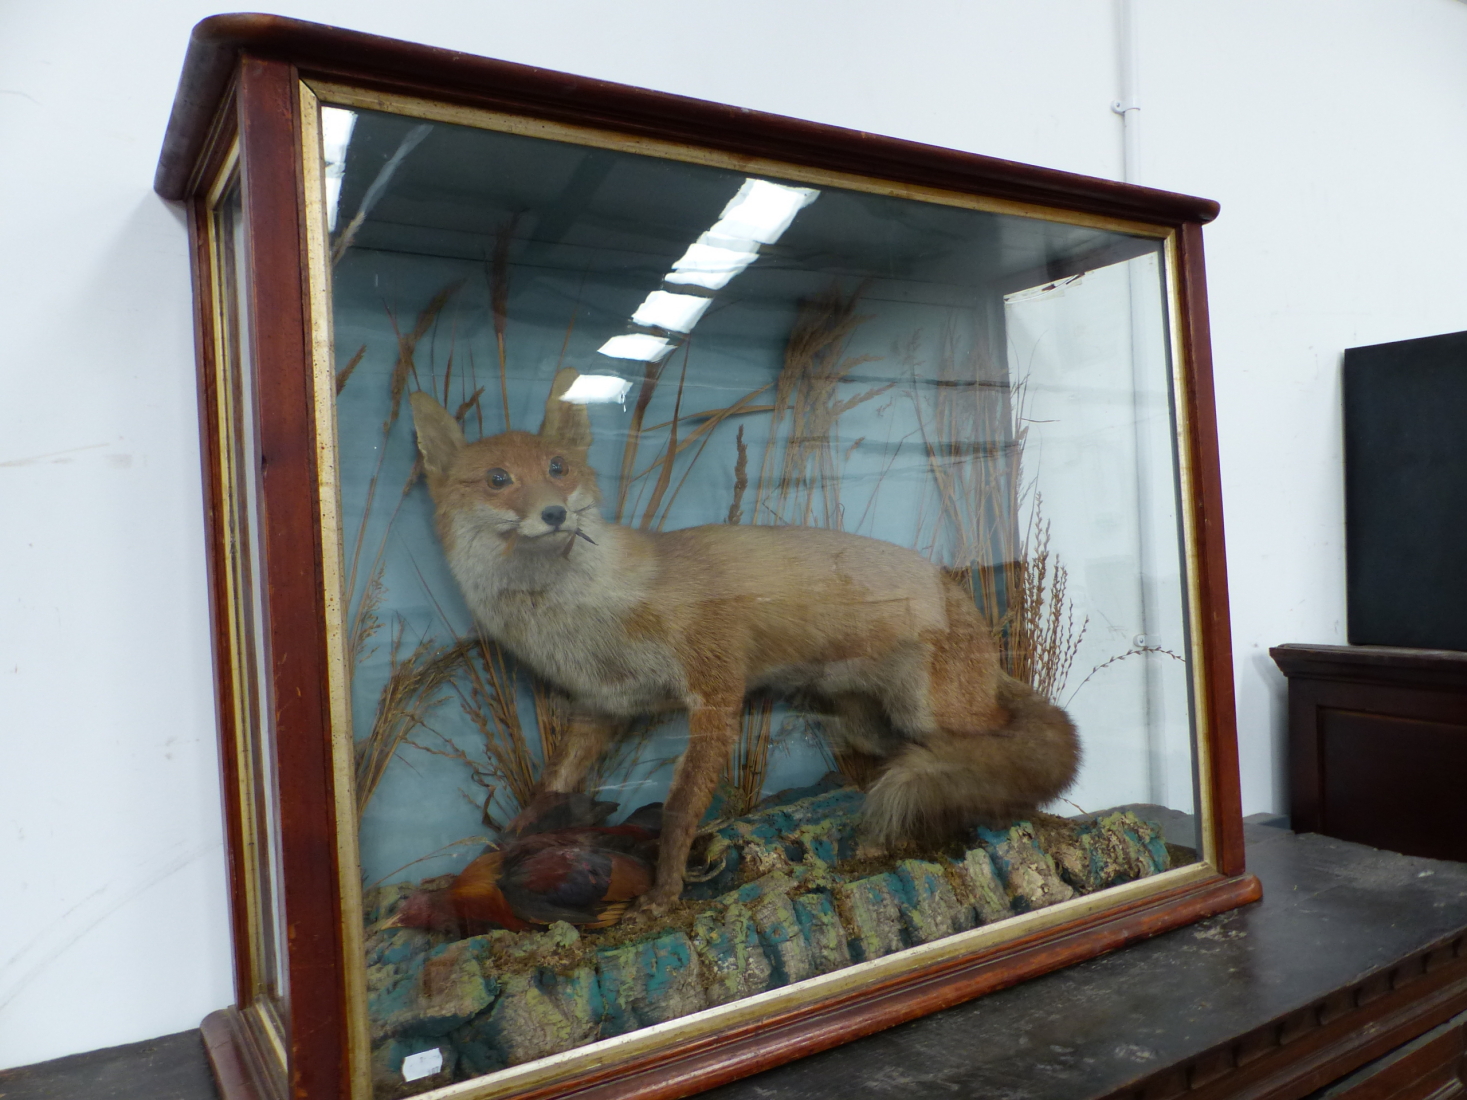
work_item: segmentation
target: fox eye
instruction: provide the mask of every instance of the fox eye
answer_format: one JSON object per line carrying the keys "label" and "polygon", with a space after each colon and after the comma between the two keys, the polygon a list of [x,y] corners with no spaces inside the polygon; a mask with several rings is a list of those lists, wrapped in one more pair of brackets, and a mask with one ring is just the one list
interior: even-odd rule
{"label": "fox eye", "polygon": [[566,467],[563,457],[557,456],[551,459],[549,464],[548,471],[552,477],[562,477],[566,471]]}
{"label": "fox eye", "polygon": [[510,484],[512,479],[506,470],[502,468],[492,468],[486,472],[486,479],[491,487],[497,489],[501,489]]}

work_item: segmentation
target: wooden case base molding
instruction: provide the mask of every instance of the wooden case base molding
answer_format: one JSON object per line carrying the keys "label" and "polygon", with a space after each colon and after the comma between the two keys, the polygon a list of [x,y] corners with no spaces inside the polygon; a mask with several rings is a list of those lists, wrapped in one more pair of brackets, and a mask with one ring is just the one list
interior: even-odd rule
{"label": "wooden case base molding", "polygon": [[[578,1078],[574,1083],[560,1081],[516,1092],[516,1100],[545,1100],[570,1095],[580,1100],[674,1100],[882,1030],[1261,899],[1260,880],[1247,874],[1228,878],[1214,877],[1166,891],[1075,922],[1075,929],[1057,936],[1051,928],[996,946],[979,956],[934,965],[925,973],[865,988],[824,1004],[814,1013],[805,1008],[729,1029],[700,1042],[614,1064]],[[202,1024],[203,1037],[224,1100],[278,1100],[251,1027],[234,1007],[212,1013]],[[485,1082],[485,1094],[499,1091],[493,1082]]]}
{"label": "wooden case base molding", "polygon": [[272,1072],[257,1035],[235,1005],[209,1014],[200,1025],[201,1036],[220,1093],[224,1100],[285,1100],[287,1092],[278,1072]]}
{"label": "wooden case base molding", "polygon": [[861,991],[811,1012],[795,1012],[726,1032],[698,1046],[681,1047],[674,1058],[648,1059],[645,1065],[619,1067],[602,1075],[582,1076],[583,1085],[570,1093],[551,1087],[523,1093],[524,1100],[542,1100],[567,1094],[581,1100],[672,1100],[871,1034],[1260,899],[1262,886],[1253,874],[1212,880],[1157,895],[1099,916],[1092,924],[1056,938],[1051,930],[997,947],[984,955],[934,967],[929,973]]}

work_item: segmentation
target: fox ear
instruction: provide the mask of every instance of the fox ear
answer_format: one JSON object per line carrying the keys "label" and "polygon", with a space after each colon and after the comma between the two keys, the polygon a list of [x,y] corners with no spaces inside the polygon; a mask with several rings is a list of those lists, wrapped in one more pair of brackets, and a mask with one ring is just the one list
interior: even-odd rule
{"label": "fox ear", "polygon": [[563,401],[563,396],[580,376],[574,368],[562,368],[555,376],[545,408],[545,415],[539,433],[541,438],[571,449],[585,450],[591,445],[592,437],[589,418],[585,404]]}
{"label": "fox ear", "polygon": [[418,446],[429,474],[440,477],[446,475],[459,451],[466,445],[465,437],[458,423],[444,407],[426,392],[417,391],[410,394],[410,399]]}

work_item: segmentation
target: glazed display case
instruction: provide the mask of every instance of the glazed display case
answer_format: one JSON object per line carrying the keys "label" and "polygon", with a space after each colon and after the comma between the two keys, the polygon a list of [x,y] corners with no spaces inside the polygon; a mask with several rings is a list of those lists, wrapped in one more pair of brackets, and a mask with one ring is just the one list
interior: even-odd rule
{"label": "glazed display case", "polygon": [[196,27],[158,171],[159,193],[188,203],[194,255],[201,410],[238,1003],[204,1022],[215,1072],[227,1097],[678,1097],[837,1044],[1258,898],[1243,862],[1220,507],[1201,246],[1215,203],[266,16],[215,16]]}

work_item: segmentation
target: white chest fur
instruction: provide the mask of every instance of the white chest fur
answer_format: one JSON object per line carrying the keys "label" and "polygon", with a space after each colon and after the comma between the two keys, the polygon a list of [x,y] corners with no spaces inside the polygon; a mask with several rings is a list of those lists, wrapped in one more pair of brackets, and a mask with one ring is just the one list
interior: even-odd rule
{"label": "white chest fur", "polygon": [[448,533],[448,561],[469,607],[484,630],[544,680],[567,692],[577,704],[600,713],[625,717],[684,705],[686,687],[679,663],[667,642],[630,636],[625,622],[645,596],[644,586],[628,575],[615,531],[603,524],[585,525],[594,542],[557,534],[531,544],[526,539],[510,546],[497,534],[465,517],[456,519]]}

